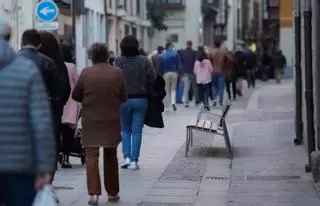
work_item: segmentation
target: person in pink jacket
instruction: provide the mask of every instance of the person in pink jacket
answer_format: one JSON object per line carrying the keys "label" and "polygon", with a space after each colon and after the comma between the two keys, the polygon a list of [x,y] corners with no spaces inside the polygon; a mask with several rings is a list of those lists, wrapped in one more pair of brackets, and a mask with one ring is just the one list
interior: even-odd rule
{"label": "person in pink jacket", "polygon": [[[77,102],[72,99],[71,96],[72,92],[71,92],[70,96],[64,108],[62,119],[62,138],[63,136],[62,143],[62,151],[63,155],[61,168],[72,168],[72,166],[70,162],[69,161],[69,155],[73,148],[74,137],[77,120],[78,110],[78,106]],[[71,90],[72,91],[77,81],[78,77],[78,75],[76,67],[72,62],[72,53],[65,48],[64,47],[63,52],[64,60],[67,67],[69,79]]]}
{"label": "person in pink jacket", "polygon": [[211,62],[207,59],[207,55],[204,50],[202,50],[202,49],[198,51],[198,56],[194,66],[194,73],[196,77],[196,80],[198,87],[200,99],[204,105],[206,110],[210,110],[209,105],[210,81],[211,82],[212,77],[213,69]]}

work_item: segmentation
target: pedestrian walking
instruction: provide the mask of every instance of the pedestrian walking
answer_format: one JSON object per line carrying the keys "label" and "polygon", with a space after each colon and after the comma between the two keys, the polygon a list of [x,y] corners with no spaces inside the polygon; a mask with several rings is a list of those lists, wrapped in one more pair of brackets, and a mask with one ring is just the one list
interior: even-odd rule
{"label": "pedestrian walking", "polygon": [[176,103],[176,92],[179,75],[182,70],[182,66],[180,57],[174,49],[172,44],[171,43],[167,43],[166,48],[166,52],[165,52],[160,56],[158,66],[157,64],[157,69],[158,73],[162,74],[166,84],[166,92],[167,94],[164,100],[165,107],[166,111],[170,111],[171,107],[175,112],[177,110]]}
{"label": "pedestrian walking", "polygon": [[[62,144],[61,148],[62,156],[62,160],[61,167],[64,168],[72,168],[72,166],[69,160],[69,156],[73,149],[74,137],[78,114],[78,106],[77,102],[72,99],[71,94],[70,94],[69,98],[65,106],[63,111],[61,131],[62,131]],[[78,73],[75,64],[71,63],[72,61],[72,53],[67,49],[63,47],[62,50],[62,55],[68,71],[69,83],[71,88],[71,92],[73,90],[78,79]]]}
{"label": "pedestrian walking", "polygon": [[248,88],[254,88],[255,86],[256,74],[257,62],[257,58],[255,54],[249,49],[247,49],[246,53],[245,51],[246,61],[246,79],[248,84]]}
{"label": "pedestrian walking", "polygon": [[238,46],[234,54],[235,63],[236,83],[236,88],[238,96],[243,96],[242,90],[243,88],[243,81],[245,76],[246,60],[243,50],[240,46]]}
{"label": "pedestrian walking", "polygon": [[215,44],[215,48],[210,54],[210,58],[209,58],[212,64],[214,69],[212,79],[212,89],[214,101],[213,105],[216,106],[218,99],[219,101],[220,106],[223,106],[224,95],[225,77],[226,73],[225,72],[225,66],[226,58],[228,58],[226,50],[223,48],[221,48],[221,42],[219,41],[215,41],[214,46]]}
{"label": "pedestrian walking", "polygon": [[71,91],[67,69],[62,57],[60,45],[59,45],[57,40],[52,33],[43,31],[39,33],[41,42],[40,45],[39,52],[53,60],[56,66],[56,70],[55,86],[57,87],[60,94],[58,101],[58,104],[54,104],[53,113],[55,132],[57,151],[57,162],[58,164],[60,150],[61,146],[61,130],[63,110],[65,105],[69,98]]}
{"label": "pedestrian walking", "polygon": [[212,78],[213,68],[211,62],[208,60],[207,55],[204,50],[200,50],[196,61],[194,65],[194,72],[196,79],[197,84],[200,98],[206,110],[210,110],[209,104],[209,100],[210,84]]}
{"label": "pedestrian walking", "polygon": [[158,46],[157,51],[151,58],[152,63],[155,69],[156,67],[157,69],[157,67],[159,60],[160,56],[164,51],[164,47],[162,46]]}
{"label": "pedestrian walking", "polygon": [[284,69],[286,65],[286,59],[281,50],[278,50],[274,55],[272,59],[272,66],[274,69],[274,77],[277,84],[280,84],[284,74]]}
{"label": "pedestrian walking", "polygon": [[144,56],[146,57],[147,55],[143,48],[140,48],[139,51],[139,55]]}
{"label": "pedestrian walking", "polygon": [[[8,42],[1,36],[0,41],[0,138],[0,205],[15,206],[31,206],[33,202],[37,190],[41,190],[46,184],[50,184],[51,180],[51,175],[55,169],[55,144],[50,107],[44,84],[39,70],[33,62],[21,55],[15,55]],[[2,29],[0,25],[0,35]]]}
{"label": "pedestrian walking", "polygon": [[121,104],[126,100],[127,96],[125,84],[122,71],[117,68],[106,63],[106,59],[108,59],[108,53],[107,48],[104,44],[94,43],[88,51],[88,55],[94,65],[84,69],[81,73],[72,94],[72,98],[76,101],[82,103],[82,120],[83,136],[82,143],[85,148],[86,160],[87,182],[88,193],[90,196],[89,205],[97,205],[101,191],[101,187],[99,169],[99,148],[102,147],[103,151],[104,184],[108,195],[108,200],[112,202],[119,200],[119,177],[118,170],[117,147],[121,140],[120,115]]}
{"label": "pedestrian walking", "polygon": [[185,105],[185,107],[189,107],[189,92],[191,88],[193,90],[192,91],[195,103],[198,104],[199,102],[199,97],[197,84],[196,79],[194,72],[194,68],[195,62],[197,59],[197,51],[192,48],[193,44],[193,42],[191,41],[187,41],[187,44],[186,49],[183,50],[181,54],[181,61],[183,69],[182,79],[184,87],[183,98],[183,102]]}
{"label": "pedestrian walking", "polygon": [[[59,70],[52,56],[49,57],[42,53],[38,52],[41,47],[45,48],[47,43],[42,46],[40,33],[36,30],[32,29],[23,32],[21,41],[22,47],[18,54],[23,56],[32,61],[38,68],[42,76],[50,102],[56,140],[57,161],[58,163],[58,155],[60,147],[61,121],[62,112],[64,104],[64,96],[69,90],[63,87],[65,82],[61,77]],[[50,48],[55,50],[50,54],[60,54],[59,49]]]}
{"label": "pedestrian walking", "polygon": [[236,100],[237,92],[236,81],[237,77],[235,76],[237,75],[236,73],[235,58],[233,52],[229,51],[228,50],[227,54],[229,58],[226,58],[225,69],[226,67],[226,75],[225,79],[226,89],[228,96],[229,101],[234,100]]}
{"label": "pedestrian walking", "polygon": [[121,53],[120,57],[116,58],[115,65],[123,71],[124,77],[128,90],[128,100],[121,106],[121,119],[122,149],[124,160],[124,162],[121,167],[125,169],[139,170],[139,160],[142,138],[142,134],[146,113],[148,106],[148,98],[156,79],[156,75],[151,62],[147,57],[139,55],[139,44],[137,39],[132,36],[127,36],[120,42]]}

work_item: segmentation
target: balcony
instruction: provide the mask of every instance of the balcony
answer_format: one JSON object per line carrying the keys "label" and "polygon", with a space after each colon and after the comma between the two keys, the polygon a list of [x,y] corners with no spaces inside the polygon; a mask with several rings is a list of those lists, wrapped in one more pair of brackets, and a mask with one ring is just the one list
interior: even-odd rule
{"label": "balcony", "polygon": [[180,10],[185,9],[185,0],[158,0],[160,5],[161,5],[161,8],[165,10]]}
{"label": "balcony", "polygon": [[202,0],[202,6],[201,4],[202,12],[203,14],[208,17],[212,19],[215,19],[216,14],[218,13],[220,4],[220,0]]}

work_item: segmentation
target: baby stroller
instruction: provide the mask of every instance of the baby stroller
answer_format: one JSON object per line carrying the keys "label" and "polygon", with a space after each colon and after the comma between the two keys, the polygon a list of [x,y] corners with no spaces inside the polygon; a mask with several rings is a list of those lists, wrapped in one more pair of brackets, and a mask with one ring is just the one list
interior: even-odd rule
{"label": "baby stroller", "polygon": [[[77,120],[78,118],[76,125],[74,140],[72,150],[69,156],[75,157],[79,157],[83,166],[85,163],[85,153],[84,148],[82,145],[82,132],[81,117],[81,113],[80,111]],[[59,156],[59,164],[62,164],[63,158],[63,153],[60,153]]]}

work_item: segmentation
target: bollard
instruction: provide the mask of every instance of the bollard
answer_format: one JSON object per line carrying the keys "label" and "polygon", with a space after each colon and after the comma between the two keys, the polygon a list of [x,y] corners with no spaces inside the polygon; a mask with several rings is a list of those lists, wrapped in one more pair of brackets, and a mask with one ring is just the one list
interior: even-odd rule
{"label": "bollard", "polygon": [[295,119],[295,135],[294,144],[297,145],[301,145],[303,142],[303,132],[302,111],[302,82],[301,61],[301,11],[300,7],[301,5],[301,1],[299,0],[295,0],[294,3],[294,17],[295,39],[295,94],[296,92],[295,99],[296,97],[295,104],[295,112],[296,110]]}
{"label": "bollard", "polygon": [[315,151],[315,143],[314,120],[314,111],[313,88],[313,70],[312,59],[313,61],[312,54],[312,17],[311,4],[311,0],[305,0],[305,6],[303,14],[304,18],[304,39],[305,47],[304,45],[305,53],[305,96],[306,106],[307,126],[307,130],[308,152],[308,163],[305,167],[305,172],[311,172],[312,168],[311,167],[311,153]]}

